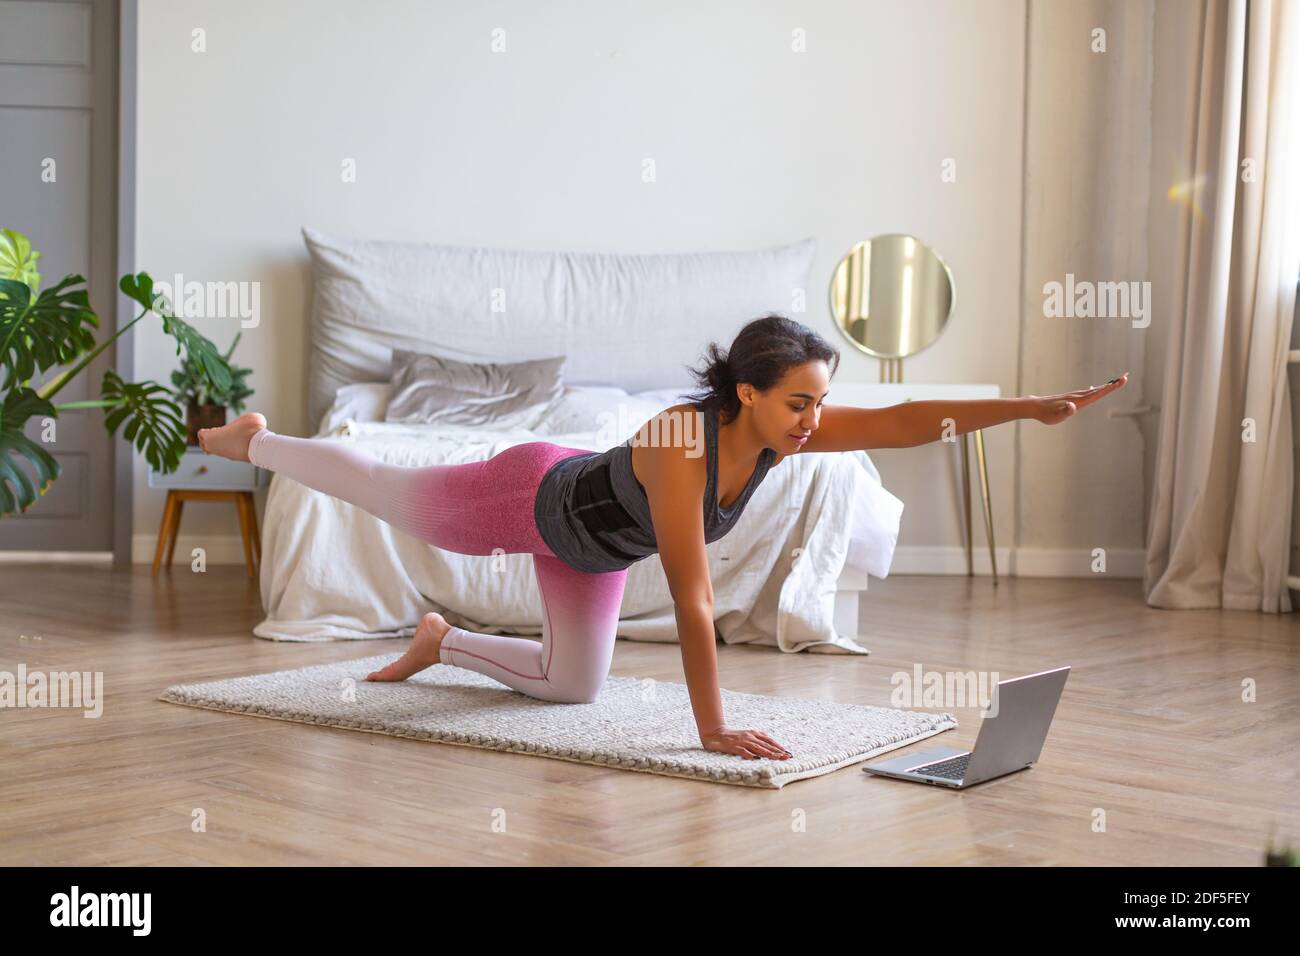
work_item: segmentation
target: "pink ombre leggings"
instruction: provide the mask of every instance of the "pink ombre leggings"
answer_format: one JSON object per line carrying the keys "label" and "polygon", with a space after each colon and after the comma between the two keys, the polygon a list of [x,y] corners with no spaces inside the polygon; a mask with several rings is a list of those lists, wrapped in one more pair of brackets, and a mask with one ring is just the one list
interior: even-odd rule
{"label": "pink ombre leggings", "polygon": [[388,464],[336,440],[291,438],[265,429],[255,433],[248,450],[252,463],[357,506],[409,535],[443,549],[464,554],[531,553],[543,605],[542,641],[473,632],[452,626],[441,643],[440,662],[473,670],[533,697],[556,702],[589,703],[597,697],[611,664],[627,569],[596,574],[576,570],[554,554],[538,533],[533,510],[537,487],[551,463],[586,451],[537,440],[516,445],[484,461],[411,467]]}

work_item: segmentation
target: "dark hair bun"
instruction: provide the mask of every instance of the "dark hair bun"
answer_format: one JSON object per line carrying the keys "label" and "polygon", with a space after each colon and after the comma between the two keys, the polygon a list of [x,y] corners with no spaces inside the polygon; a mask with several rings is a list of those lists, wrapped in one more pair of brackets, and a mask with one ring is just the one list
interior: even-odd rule
{"label": "dark hair bun", "polygon": [[798,322],[777,314],[770,314],[746,323],[725,353],[714,341],[707,347],[705,368],[689,370],[703,390],[684,397],[699,405],[717,405],[728,422],[739,412],[741,404],[736,388],[737,383],[749,383],[762,392],[772,388],[793,368],[818,360],[826,361],[833,375],[839,363],[839,353],[814,331]]}

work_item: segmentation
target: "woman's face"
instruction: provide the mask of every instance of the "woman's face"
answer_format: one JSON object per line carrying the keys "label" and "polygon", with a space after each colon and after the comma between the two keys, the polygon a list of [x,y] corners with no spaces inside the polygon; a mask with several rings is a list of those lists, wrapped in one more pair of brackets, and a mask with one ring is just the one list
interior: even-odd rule
{"label": "woman's face", "polygon": [[822,406],[831,380],[826,361],[818,359],[793,368],[773,387],[764,392],[747,385],[741,385],[740,400],[749,406],[754,424],[765,446],[787,455],[797,452],[806,443],[799,438],[809,436],[818,428]]}

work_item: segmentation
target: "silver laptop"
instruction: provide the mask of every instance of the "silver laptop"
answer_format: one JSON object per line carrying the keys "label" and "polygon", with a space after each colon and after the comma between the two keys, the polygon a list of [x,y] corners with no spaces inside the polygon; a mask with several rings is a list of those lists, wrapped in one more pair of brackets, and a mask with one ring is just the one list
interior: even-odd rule
{"label": "silver laptop", "polygon": [[966,751],[946,747],[934,748],[863,767],[864,772],[954,788],[963,788],[1031,766],[1039,757],[1070,669],[1065,667],[998,682],[996,694],[996,717],[983,717],[974,750]]}

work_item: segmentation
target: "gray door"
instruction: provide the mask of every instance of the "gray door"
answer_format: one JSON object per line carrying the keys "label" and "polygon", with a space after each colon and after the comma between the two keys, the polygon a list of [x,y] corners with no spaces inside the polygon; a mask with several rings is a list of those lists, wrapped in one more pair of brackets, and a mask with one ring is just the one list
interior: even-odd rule
{"label": "gray door", "polygon": [[[116,240],[118,17],[115,0],[0,0],[0,185],[0,226],[25,233],[42,256],[37,262],[45,289],[72,272],[88,279],[90,302],[100,321],[96,342],[113,334],[116,297]],[[102,410],[65,410],[57,420],[54,442],[45,446],[62,465],[62,475],[40,499],[22,515],[0,518],[0,550],[105,551],[112,550],[113,447],[103,426]],[[104,372],[113,366],[115,349],[109,349],[55,396],[55,404],[98,397]],[[34,441],[41,441],[40,420],[32,419],[26,432]],[[52,378],[59,370],[50,370],[33,383]]]}

